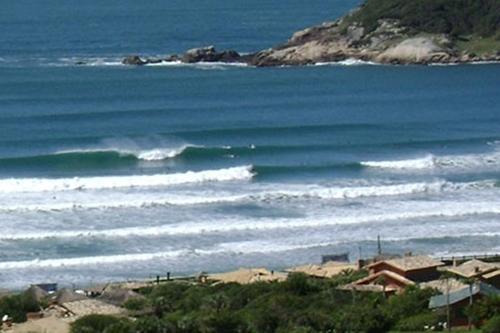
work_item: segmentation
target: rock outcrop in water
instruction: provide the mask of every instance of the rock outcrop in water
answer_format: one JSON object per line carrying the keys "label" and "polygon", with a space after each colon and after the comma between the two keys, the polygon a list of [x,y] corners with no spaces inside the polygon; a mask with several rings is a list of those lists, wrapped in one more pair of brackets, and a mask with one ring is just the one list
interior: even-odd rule
{"label": "rock outcrop in water", "polygon": [[335,21],[325,23],[297,32],[285,43],[276,47],[243,56],[232,50],[219,52],[212,46],[190,50],[182,55],[176,55],[163,59],[142,59],[136,55],[123,59],[123,64],[142,65],[160,61],[179,61],[185,63],[210,62],[240,62],[259,67],[274,66],[293,66],[342,61],[348,59],[353,59],[378,63],[397,64],[463,63],[489,61],[500,61],[500,5],[497,0],[480,0],[485,3],[480,6],[474,6],[466,0],[412,0],[369,0],[359,8]]}
{"label": "rock outcrop in water", "polygon": [[242,58],[239,53],[233,50],[225,50],[220,52],[216,50],[214,46],[204,47],[191,49],[182,55],[171,55],[164,58],[142,58],[137,55],[128,56],[122,60],[122,63],[126,65],[144,65],[165,62],[178,62],[185,63],[216,62],[233,63],[242,61]]}

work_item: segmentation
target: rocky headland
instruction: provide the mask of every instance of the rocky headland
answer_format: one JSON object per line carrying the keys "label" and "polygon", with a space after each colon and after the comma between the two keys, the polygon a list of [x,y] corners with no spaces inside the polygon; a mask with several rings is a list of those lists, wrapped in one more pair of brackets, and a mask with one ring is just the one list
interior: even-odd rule
{"label": "rocky headland", "polygon": [[129,56],[122,60],[124,65],[142,65],[164,62],[196,63],[204,62],[243,63],[258,67],[281,66],[296,66],[330,62],[336,62],[352,59],[384,64],[456,64],[460,63],[500,61],[500,0],[479,0],[475,2],[464,0],[367,0],[363,5],[337,20],[312,27],[297,32],[285,43],[272,48],[249,54],[242,55],[233,50],[218,51],[212,46],[192,49],[181,55],[172,55],[162,58],[143,58],[137,55]]}

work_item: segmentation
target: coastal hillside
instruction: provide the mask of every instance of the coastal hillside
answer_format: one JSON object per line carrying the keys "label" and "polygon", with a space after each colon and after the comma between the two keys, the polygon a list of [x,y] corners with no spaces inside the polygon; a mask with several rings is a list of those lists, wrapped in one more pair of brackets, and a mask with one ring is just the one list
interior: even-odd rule
{"label": "coastal hillside", "polygon": [[367,0],[364,4],[337,20],[325,23],[297,32],[285,43],[276,47],[243,56],[233,50],[217,51],[213,46],[189,50],[184,55],[175,55],[160,59],[143,59],[138,56],[127,57],[122,63],[133,65],[141,65],[166,61],[177,61],[185,63],[207,62],[246,63],[255,66],[290,66],[342,61],[350,59],[379,63],[402,64],[457,63],[500,61],[500,0]]}
{"label": "coastal hillside", "polygon": [[272,49],[262,51],[254,55],[250,62],[259,66],[282,65],[301,65],[322,62],[341,61],[350,58],[381,63],[393,63],[397,64],[414,63],[420,64],[433,63],[453,63],[500,60],[500,1],[494,0],[367,0],[363,5],[336,21],[326,23],[295,33],[288,42]]}
{"label": "coastal hillside", "polygon": [[406,0],[368,0],[359,10],[348,16],[347,22],[358,22],[369,32],[376,30],[379,25],[380,20],[394,19],[399,21],[400,25],[408,28],[415,33],[424,32],[449,34],[455,36],[466,36],[491,37],[498,33],[500,26],[500,1],[496,0],[416,0],[410,1]]}

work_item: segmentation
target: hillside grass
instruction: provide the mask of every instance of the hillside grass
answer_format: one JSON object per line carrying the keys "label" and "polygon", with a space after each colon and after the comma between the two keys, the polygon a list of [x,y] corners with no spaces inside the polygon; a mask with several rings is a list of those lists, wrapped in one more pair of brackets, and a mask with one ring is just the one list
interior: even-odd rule
{"label": "hillside grass", "polygon": [[380,19],[395,19],[400,20],[401,24],[417,32],[442,33],[458,36],[475,35],[482,37],[492,37],[500,31],[500,1],[496,0],[367,0],[360,9],[351,15],[347,20],[359,22],[369,31],[375,30]]}
{"label": "hillside grass", "polygon": [[464,39],[458,40],[455,44],[459,51],[466,51],[469,53],[474,53],[478,55],[482,55],[491,53],[500,52],[500,34],[494,37],[486,37],[480,38],[482,37],[469,36],[466,40]]}

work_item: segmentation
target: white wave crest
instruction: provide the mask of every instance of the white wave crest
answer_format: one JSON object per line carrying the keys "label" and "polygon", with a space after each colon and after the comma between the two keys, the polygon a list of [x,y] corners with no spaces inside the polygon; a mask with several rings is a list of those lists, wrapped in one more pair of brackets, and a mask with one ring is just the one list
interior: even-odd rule
{"label": "white wave crest", "polygon": [[149,175],[126,176],[91,177],[85,178],[60,178],[56,179],[40,178],[22,178],[0,179],[0,193],[33,192],[50,192],[80,190],[94,190],[139,187],[157,187],[191,183],[243,180],[249,179],[253,177],[252,166],[242,166],[215,170],[208,170],[196,172],[190,171],[184,173]]}
{"label": "white wave crest", "polygon": [[187,148],[194,147],[193,145],[185,145],[178,148],[174,148],[170,149],[166,148],[159,148],[148,150],[133,153],[138,159],[148,161],[157,161],[174,158],[182,154]]}
{"label": "white wave crest", "polygon": [[82,257],[72,258],[63,258],[39,260],[40,259],[33,260],[0,262],[0,269],[12,269],[35,268],[48,268],[55,267],[78,266],[84,265],[109,264],[119,262],[125,262],[146,261],[155,259],[177,257],[186,251],[171,251],[167,252],[150,253],[132,254],[113,255],[105,256]]}
{"label": "white wave crest", "polygon": [[482,190],[496,188],[496,180],[487,180],[478,182],[458,183],[443,181],[387,185],[340,187],[321,187],[301,186],[297,189],[271,191],[266,189],[260,192],[252,194],[241,194],[202,192],[191,194],[174,193],[148,194],[140,195],[134,194],[132,198],[127,194],[118,193],[108,194],[102,199],[98,197],[93,192],[90,201],[80,197],[77,201],[71,197],[65,202],[60,196],[58,202],[45,201],[32,203],[19,203],[19,200],[13,200],[14,204],[6,203],[0,208],[0,212],[31,211],[40,211],[44,212],[70,210],[110,209],[125,208],[144,208],[171,205],[179,206],[228,203],[250,201],[260,201],[267,202],[271,201],[319,199],[324,200],[335,200],[409,195],[424,194],[434,194],[473,190]]}
{"label": "white wave crest", "polygon": [[161,61],[163,62],[147,64],[144,66],[153,67],[189,67],[198,69],[215,70],[222,70],[227,68],[236,67],[241,68],[250,67],[248,64],[244,63],[235,62],[231,63],[225,62],[204,62],[190,63],[186,63],[179,61]]}
{"label": "white wave crest", "polygon": [[174,158],[180,155],[187,149],[193,147],[200,147],[195,145],[186,144],[177,147],[169,148],[138,149],[114,148],[113,147],[107,148],[100,148],[78,149],[63,150],[53,153],[56,155],[72,154],[83,153],[99,153],[114,152],[121,155],[130,155],[134,156],[138,159],[146,161],[157,161]]}
{"label": "white wave crest", "polygon": [[474,169],[479,168],[481,169],[495,167],[500,167],[500,152],[495,151],[490,153],[461,155],[438,156],[430,155],[420,158],[401,160],[377,161],[366,161],[359,163],[364,166],[375,168],[401,170],[420,170],[443,169],[452,169],[457,170],[462,169]]}
{"label": "white wave crest", "polygon": [[361,165],[369,167],[379,168],[396,169],[429,169],[435,167],[435,160],[434,156],[430,155],[422,158],[411,159],[405,160],[383,161],[371,161],[361,162]]}
{"label": "white wave crest", "polygon": [[319,62],[314,64],[314,66],[353,66],[372,65],[381,65],[374,62],[369,61],[365,61],[358,59],[353,58],[349,58],[344,60],[336,62]]}
{"label": "white wave crest", "polygon": [[179,250],[149,253],[123,254],[102,256],[67,258],[41,259],[18,261],[0,262],[0,269],[21,269],[44,268],[51,268],[73,266],[77,266],[110,264],[147,261],[190,256],[206,256],[227,253],[249,254],[254,253],[267,253],[280,252],[327,246],[331,243],[321,243],[302,245],[304,244],[288,244],[278,245],[266,242],[258,242],[254,244],[248,242],[246,243],[223,243],[213,248],[207,249]]}

